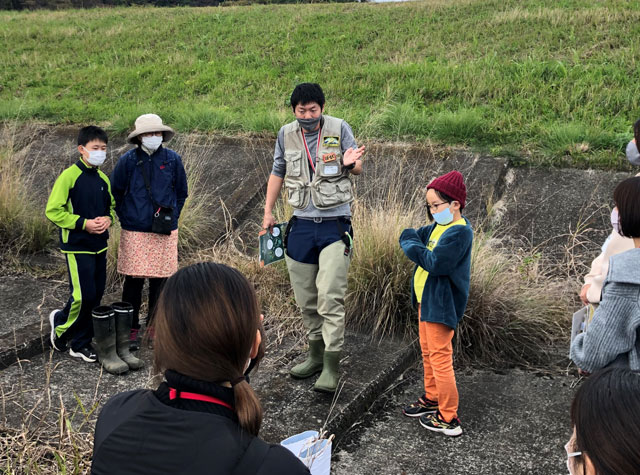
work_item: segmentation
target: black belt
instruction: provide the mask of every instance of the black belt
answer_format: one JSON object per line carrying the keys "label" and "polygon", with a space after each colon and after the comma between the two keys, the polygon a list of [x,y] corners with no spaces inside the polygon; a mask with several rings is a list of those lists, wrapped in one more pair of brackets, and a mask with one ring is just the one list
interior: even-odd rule
{"label": "black belt", "polygon": [[323,217],[309,217],[295,216],[296,220],[297,219],[308,221],[312,221],[315,223],[321,223],[324,221],[329,221],[346,220],[351,218],[346,216]]}

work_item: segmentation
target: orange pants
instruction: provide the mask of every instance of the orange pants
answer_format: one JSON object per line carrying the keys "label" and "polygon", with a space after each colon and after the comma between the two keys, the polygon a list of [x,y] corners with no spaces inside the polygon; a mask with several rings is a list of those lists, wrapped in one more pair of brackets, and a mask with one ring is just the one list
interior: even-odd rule
{"label": "orange pants", "polygon": [[427,398],[438,403],[440,413],[448,423],[457,415],[459,399],[453,366],[453,356],[452,339],[455,331],[445,324],[419,321],[419,338],[423,360],[424,374],[424,387]]}

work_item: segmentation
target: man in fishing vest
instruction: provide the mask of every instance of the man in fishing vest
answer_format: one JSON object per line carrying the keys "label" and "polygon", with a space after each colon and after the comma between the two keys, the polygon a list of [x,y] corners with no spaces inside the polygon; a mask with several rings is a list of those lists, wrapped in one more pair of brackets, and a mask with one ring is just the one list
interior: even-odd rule
{"label": "man in fishing vest", "polygon": [[347,288],[347,274],[352,253],[351,206],[353,192],[350,174],[361,174],[363,147],[358,148],[350,126],[343,120],[323,114],[325,98],[319,84],[303,83],[294,88],[290,101],[296,120],[282,127],[279,131],[275,148],[273,169],[268,182],[263,225],[263,229],[271,229],[275,223],[272,211],[284,182],[289,204],[295,209],[285,237],[286,253],[285,257],[296,301],[301,311],[309,342],[309,353],[306,360],[289,370],[292,377],[302,379],[321,373],[313,389],[331,393],[336,390],[339,378],[339,362],[344,339],[345,325],[344,299]]}

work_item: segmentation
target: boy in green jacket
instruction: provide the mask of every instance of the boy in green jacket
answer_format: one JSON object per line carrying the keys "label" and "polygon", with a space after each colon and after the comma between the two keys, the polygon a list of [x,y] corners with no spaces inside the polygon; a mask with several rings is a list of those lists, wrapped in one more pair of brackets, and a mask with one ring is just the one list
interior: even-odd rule
{"label": "boy in green jacket", "polygon": [[69,345],[70,355],[88,362],[94,362],[98,359],[91,345],[93,334],[92,309],[99,305],[104,292],[106,277],[106,258],[108,230],[115,218],[114,212],[115,202],[111,192],[109,178],[97,168],[105,161],[108,138],[105,131],[95,126],[87,126],[80,130],[78,138],[78,150],[81,156],[77,162],[62,172],[54,184],[46,206],[46,215],[60,230],[60,248],[66,259],[70,284],[70,297],[63,310],[53,310],[49,317],[51,328],[51,342],[54,349],[63,353]]}

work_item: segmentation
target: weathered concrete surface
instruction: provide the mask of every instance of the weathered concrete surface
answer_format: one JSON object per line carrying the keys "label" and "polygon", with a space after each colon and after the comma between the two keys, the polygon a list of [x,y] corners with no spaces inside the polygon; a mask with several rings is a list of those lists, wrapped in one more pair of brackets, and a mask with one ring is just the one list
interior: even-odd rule
{"label": "weathered concrete surface", "polygon": [[416,399],[421,390],[421,369],[415,368],[398,381],[399,387],[380,401],[380,412],[370,413],[345,437],[349,442],[337,446],[332,467],[335,474],[366,475],[377,473],[388,475],[473,474],[518,474],[557,475],[566,472],[566,455],[563,447],[570,435],[569,409],[575,390],[576,377],[568,376],[540,377],[530,373],[512,370],[499,374],[482,370],[459,371],[456,376],[460,395],[460,413],[464,434],[456,439],[424,430],[417,420],[401,415],[401,406]]}
{"label": "weathered concrete surface", "polygon": [[[27,359],[48,349],[48,345],[50,328],[48,319],[50,311],[63,307],[69,295],[68,281],[57,278],[40,278],[25,274],[0,276],[0,369],[7,367],[20,359]],[[104,302],[112,302],[118,300],[117,294],[108,294],[103,297]]]}
{"label": "weathered concrete surface", "polygon": [[[397,340],[373,341],[367,336],[348,333],[342,365],[344,384],[332,410],[332,396],[312,391],[314,378],[302,381],[293,380],[288,375],[288,369],[294,360],[301,355],[303,348],[295,340],[286,340],[283,344],[269,346],[266,357],[251,382],[264,404],[265,420],[261,433],[266,440],[277,442],[297,432],[325,427],[340,437],[351,426],[393,380],[415,360],[415,351],[411,343]],[[68,413],[73,414],[79,399],[85,408],[101,407],[108,398],[121,391],[156,386],[150,367],[151,353],[146,347],[141,353],[147,364],[147,368],[118,377],[107,373],[101,373],[97,364],[88,364],[51,351],[20,362],[0,372],[0,393],[5,395],[1,406],[6,408],[1,421],[11,427],[18,427],[29,410],[35,407],[34,415],[53,423],[58,416],[61,400]],[[75,421],[79,425],[82,421],[81,414],[76,414]]]}
{"label": "weathered concrete surface", "polygon": [[509,170],[504,179],[504,192],[495,207],[497,224],[506,229],[505,235],[528,242],[533,246],[538,246],[544,252],[554,251],[561,256],[568,248],[586,263],[596,255],[591,253],[599,248],[611,231],[610,212],[613,206],[613,191],[618,183],[634,174],[629,173],[566,169],[556,170],[514,168]]}
{"label": "weathered concrete surface", "polygon": [[[266,358],[252,381],[263,403],[265,414],[261,436],[271,442],[278,442],[285,437],[306,429],[318,429],[324,425],[337,436],[333,460],[333,473],[353,475],[384,474],[500,474],[504,473],[552,475],[564,473],[564,452],[562,448],[569,435],[569,408],[577,378],[566,376],[544,377],[513,369],[499,374],[483,370],[458,371],[457,377],[460,394],[460,414],[465,432],[462,437],[454,439],[427,432],[415,420],[404,417],[400,412],[402,405],[416,398],[420,391],[421,372],[417,364],[417,355],[406,343],[388,342],[379,345],[365,337],[350,335],[347,342],[348,351],[343,361],[345,385],[334,409],[330,411],[331,397],[312,392],[313,380],[296,381],[289,378],[286,370],[300,355],[301,347],[291,339],[279,346],[269,348]],[[98,366],[79,362],[66,355],[47,353],[0,372],[0,393],[4,395],[0,420],[0,426],[32,428],[42,420],[53,424],[49,429],[56,431],[56,422],[62,404],[75,427],[83,423],[92,426],[101,406],[111,396],[124,390],[156,386],[149,368],[119,377],[99,372]],[[402,353],[415,363],[403,376],[406,359],[400,364]],[[383,369],[388,373],[380,387],[375,387]],[[87,423],[78,405],[78,399],[89,414]],[[152,354],[145,348],[141,354],[148,363]],[[391,384],[396,388],[381,395],[381,388]]]}
{"label": "weathered concrete surface", "polygon": [[299,348],[284,345],[276,349],[263,367],[252,381],[263,403],[265,411],[265,422],[262,433],[271,440],[281,440],[297,432],[325,427],[339,439],[349,427],[359,419],[364,408],[368,407],[395,379],[400,372],[404,371],[415,359],[415,350],[410,342],[395,340],[372,341],[368,336],[348,332],[341,364],[341,375],[340,390],[335,399],[335,405],[332,409],[333,398],[329,395],[315,392],[313,388],[316,378],[299,381],[291,379],[288,375],[288,370],[299,356],[303,357]]}
{"label": "weathered concrete surface", "polygon": [[25,274],[9,275],[0,277],[0,335],[13,332],[16,328],[46,320],[51,309],[61,308],[68,296],[68,282],[56,279],[41,279]]}
{"label": "weathered concrete surface", "polygon": [[[544,251],[557,257],[563,255],[569,246],[581,262],[588,263],[595,255],[610,228],[608,218],[614,185],[634,173],[586,170],[510,167],[506,159],[489,157],[462,149],[437,148],[428,144],[384,143],[366,143],[365,173],[355,179],[360,200],[380,202],[392,195],[401,197],[406,201],[421,195],[426,184],[437,175],[457,168],[464,174],[468,184],[468,208],[466,212],[476,226],[491,226],[501,234],[515,239],[518,244],[532,247],[544,245]],[[274,138],[230,137],[196,134],[179,134],[169,145],[181,154],[191,175],[198,175],[194,189],[209,190],[211,198],[207,205],[212,215],[210,239],[211,243],[225,232],[230,217],[235,225],[250,230],[248,236],[259,227],[266,183],[271,169]],[[49,190],[60,171],[77,159],[76,141],[77,127],[33,125],[15,129],[2,128],[3,140],[12,140],[18,152],[13,155],[16,163],[21,165],[33,194],[43,207]],[[107,173],[111,171],[119,156],[131,147],[125,143],[124,136],[111,137],[108,159],[103,168]],[[485,220],[489,211],[492,220]]]}
{"label": "weathered concrete surface", "polygon": [[434,178],[455,169],[461,172],[465,178],[467,189],[467,205],[464,213],[475,223],[485,218],[487,207],[498,199],[502,190],[503,178],[507,171],[507,160],[483,156],[462,150],[453,153],[449,150],[438,149],[424,145],[410,144],[374,144],[367,149],[365,157],[365,173],[358,178],[357,185],[358,197],[365,202],[376,203],[392,198],[408,204],[416,198],[421,204],[424,200],[425,187]]}

